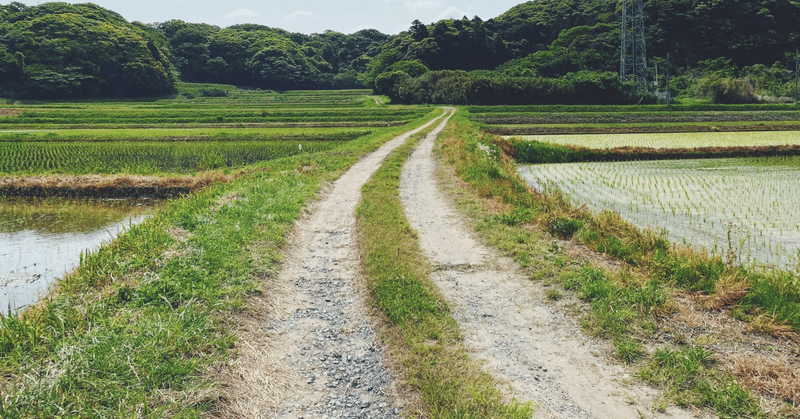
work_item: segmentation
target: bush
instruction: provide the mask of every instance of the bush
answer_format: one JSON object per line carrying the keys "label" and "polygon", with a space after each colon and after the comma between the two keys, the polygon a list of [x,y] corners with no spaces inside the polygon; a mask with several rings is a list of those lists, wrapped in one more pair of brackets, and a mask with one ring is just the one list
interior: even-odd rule
{"label": "bush", "polygon": [[758,101],[753,87],[749,79],[745,78],[738,78],[722,77],[714,75],[709,77],[704,77],[697,80],[691,90],[694,96],[706,99],[713,103],[725,104],[754,103]]}
{"label": "bush", "polygon": [[470,105],[573,104],[624,104],[641,98],[634,97],[628,86],[621,84],[616,73],[582,71],[557,78],[501,77],[500,73],[483,71],[464,72],[443,70],[424,73],[418,77],[413,77],[404,71],[394,71],[382,73],[375,80],[377,94],[384,94],[401,103],[410,104],[433,103],[463,105]]}
{"label": "bush", "polygon": [[202,96],[207,97],[227,97],[229,93],[225,90],[220,88],[202,88],[204,89],[200,89],[198,93]]}

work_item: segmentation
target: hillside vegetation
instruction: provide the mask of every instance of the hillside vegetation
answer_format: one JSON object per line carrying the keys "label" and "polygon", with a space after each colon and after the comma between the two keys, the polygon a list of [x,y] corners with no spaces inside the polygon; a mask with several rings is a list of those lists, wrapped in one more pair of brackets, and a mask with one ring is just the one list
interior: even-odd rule
{"label": "hillside vegetation", "polygon": [[0,95],[33,98],[62,98],[112,96],[123,97],[163,95],[171,92],[175,81],[168,44],[161,34],[138,23],[130,23],[117,14],[92,4],[71,5],[64,3],[48,3],[35,7],[25,7],[16,2],[0,8]]}
{"label": "hillside vegetation", "polygon": [[[91,4],[48,3],[31,8],[16,2],[0,7],[0,96],[28,98],[123,97],[169,94],[175,80],[277,90],[369,87],[399,103],[510,104],[605,104],[655,101],[655,96],[642,94],[639,90],[618,80],[620,17],[619,2],[607,0],[538,0],[519,4],[498,17],[484,21],[477,16],[426,23],[415,20],[408,30],[392,36],[366,29],[349,35],[331,31],[307,35],[254,24],[235,25],[227,28],[175,20],[153,24],[129,23],[116,13]],[[663,91],[668,63],[673,94],[721,103],[768,101],[785,101],[794,91],[794,56],[800,35],[795,23],[800,17],[800,4],[792,0],[719,1],[703,0],[645,0],[645,19],[648,57],[651,63],[659,62],[660,73],[651,70],[651,80],[658,80]]]}

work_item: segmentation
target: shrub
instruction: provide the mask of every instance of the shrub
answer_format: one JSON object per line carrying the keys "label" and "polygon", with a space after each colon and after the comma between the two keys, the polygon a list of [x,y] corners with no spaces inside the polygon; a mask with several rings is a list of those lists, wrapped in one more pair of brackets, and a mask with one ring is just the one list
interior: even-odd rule
{"label": "shrub", "polygon": [[758,101],[753,87],[750,80],[746,78],[738,78],[722,77],[717,75],[713,75],[708,77],[704,77],[697,80],[691,90],[695,96],[704,98],[713,103],[727,104],[748,103],[753,103]]}
{"label": "shrub", "polygon": [[202,96],[207,97],[227,97],[229,93],[225,90],[220,88],[202,88],[204,89],[200,89],[198,93]]}

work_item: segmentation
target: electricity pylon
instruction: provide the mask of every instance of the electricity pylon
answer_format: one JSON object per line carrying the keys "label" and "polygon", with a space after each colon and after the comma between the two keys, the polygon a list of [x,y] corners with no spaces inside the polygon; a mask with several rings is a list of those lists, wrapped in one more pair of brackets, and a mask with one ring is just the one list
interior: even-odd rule
{"label": "electricity pylon", "polygon": [[631,78],[646,91],[647,89],[647,63],[644,24],[644,15],[643,0],[621,0],[622,22],[620,36],[620,77],[621,81],[625,81]]}

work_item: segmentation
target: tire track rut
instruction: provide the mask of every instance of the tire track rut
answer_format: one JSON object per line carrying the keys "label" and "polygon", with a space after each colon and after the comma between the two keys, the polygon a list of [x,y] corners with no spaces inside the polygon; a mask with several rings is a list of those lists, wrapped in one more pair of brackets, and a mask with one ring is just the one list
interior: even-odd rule
{"label": "tire track rut", "polygon": [[361,197],[361,188],[393,149],[401,145],[412,135],[439,120],[441,115],[421,127],[398,136],[361,160],[329,187],[325,194],[295,226],[280,272],[266,288],[269,292],[260,303],[269,314],[267,319],[257,318],[244,325],[240,338],[241,354],[224,390],[225,410],[220,416],[257,418],[398,418],[408,402],[389,373],[382,358],[382,348],[376,337],[366,313],[362,292],[356,281],[361,269],[355,234],[355,209]]}
{"label": "tire track rut", "polygon": [[661,414],[652,408],[657,391],[632,380],[624,367],[607,362],[599,345],[584,337],[576,323],[557,308],[544,302],[543,292],[523,274],[516,263],[475,241],[461,221],[461,217],[441,192],[437,183],[437,162],[432,153],[435,136],[431,135],[423,140],[404,167],[401,179],[401,196],[409,222],[418,233],[423,250],[436,267],[432,277],[454,309],[454,315],[465,335],[467,346],[475,357],[484,361],[486,370],[510,386],[512,395],[520,401],[535,401],[539,406],[537,417],[552,418],[608,418],[621,419],[647,417],[694,417],[691,413],[674,407]]}

